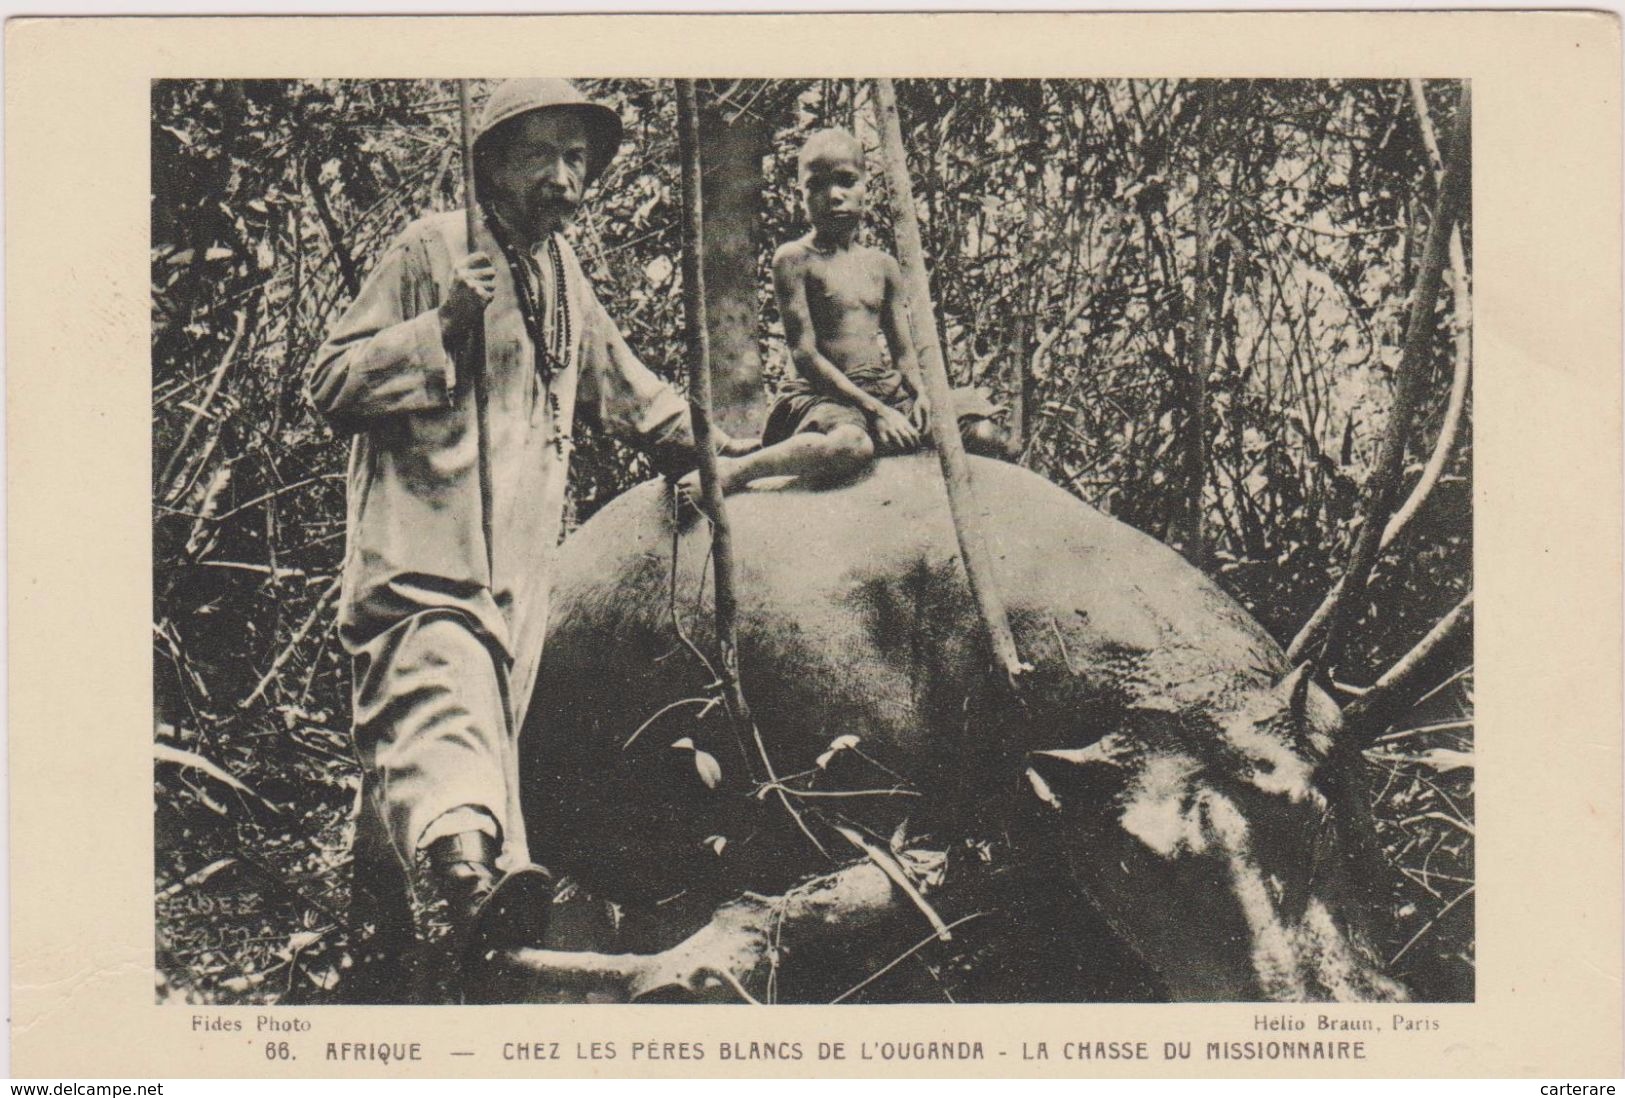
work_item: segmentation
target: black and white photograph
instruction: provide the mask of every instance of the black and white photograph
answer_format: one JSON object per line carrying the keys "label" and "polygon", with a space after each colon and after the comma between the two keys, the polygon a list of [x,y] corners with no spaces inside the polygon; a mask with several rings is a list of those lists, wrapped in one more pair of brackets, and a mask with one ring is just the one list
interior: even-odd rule
{"label": "black and white photograph", "polygon": [[151,524],[155,997],[171,1007],[506,1003],[1473,1003],[1476,993],[1472,79],[725,78],[161,79],[151,81]]}

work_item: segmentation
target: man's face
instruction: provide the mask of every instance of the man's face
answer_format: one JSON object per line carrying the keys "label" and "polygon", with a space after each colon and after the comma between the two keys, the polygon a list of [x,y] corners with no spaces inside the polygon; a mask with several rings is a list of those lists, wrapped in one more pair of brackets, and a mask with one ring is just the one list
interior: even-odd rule
{"label": "man's face", "polygon": [[518,220],[521,227],[539,234],[555,231],[572,220],[585,188],[588,168],[589,146],[586,128],[578,116],[568,111],[545,111],[525,115],[511,123],[516,128],[492,168],[490,177],[495,196],[507,215]]}
{"label": "man's face", "polygon": [[813,157],[807,164],[802,190],[808,218],[817,229],[854,231],[865,211],[867,187],[863,165],[849,152],[834,147]]}

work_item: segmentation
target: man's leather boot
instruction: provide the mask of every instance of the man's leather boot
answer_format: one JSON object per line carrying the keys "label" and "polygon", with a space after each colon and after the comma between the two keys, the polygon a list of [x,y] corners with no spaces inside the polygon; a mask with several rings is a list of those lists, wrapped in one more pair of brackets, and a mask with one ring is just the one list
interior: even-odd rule
{"label": "man's leather boot", "polygon": [[466,937],[478,912],[495,889],[500,876],[495,864],[498,853],[498,843],[491,835],[475,830],[442,837],[433,841],[428,848],[429,866],[435,888],[447,904],[449,921],[458,937]]}
{"label": "man's leather boot", "polygon": [[464,1002],[524,1002],[533,991],[533,977],[520,966],[492,963],[499,953],[518,947],[543,947],[555,891],[553,874],[538,865],[525,865],[503,875],[474,918],[468,934],[462,939],[462,965]]}

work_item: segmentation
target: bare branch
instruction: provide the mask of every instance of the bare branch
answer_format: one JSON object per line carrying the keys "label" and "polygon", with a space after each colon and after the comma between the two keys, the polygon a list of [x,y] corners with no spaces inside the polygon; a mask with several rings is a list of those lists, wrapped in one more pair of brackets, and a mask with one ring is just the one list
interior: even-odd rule
{"label": "bare branch", "polygon": [[332,254],[340,272],[346,294],[352,298],[359,292],[361,281],[358,266],[344,238],[343,232],[332,212],[321,178],[322,162],[316,157],[309,157],[304,162],[305,180]]}
{"label": "bare branch", "polygon": [[272,815],[281,815],[280,810],[263,796],[218,764],[198,753],[161,742],[155,742],[153,748],[155,761],[195,770],[212,778],[260,806]]}
{"label": "bare branch", "polygon": [[[932,942],[941,939],[936,932],[923,938],[858,983],[830,1001],[830,1005],[836,1005],[852,997]],[[983,917],[986,912],[974,912],[946,924],[946,930],[950,931],[975,919]]]}
{"label": "bare branch", "polygon": [[[1390,544],[1426,501],[1439,479],[1454,445],[1462,418],[1471,367],[1471,331],[1472,301],[1459,224],[1450,239],[1450,258],[1455,308],[1454,372],[1447,406],[1434,449],[1417,483],[1406,501],[1393,516],[1384,532],[1383,546]],[[1412,79],[1410,86],[1424,140],[1436,169],[1442,177],[1443,168],[1421,81]]]}
{"label": "bare branch", "polygon": [[[1386,550],[1425,503],[1438,482],[1454,446],[1461,425],[1471,369],[1471,294],[1460,231],[1457,225],[1450,241],[1450,256],[1456,317],[1454,373],[1446,410],[1433,451],[1409,497],[1389,520],[1383,532],[1380,550]],[[1296,659],[1320,639],[1341,596],[1343,581],[1339,579],[1292,643],[1290,655]],[[1411,80],[1410,87],[1423,137],[1436,171],[1442,176],[1442,161],[1420,81]]]}
{"label": "bare branch", "polygon": [[192,416],[158,478],[158,486],[172,501],[180,494],[168,491],[167,487],[176,471],[176,466],[184,457],[198,423],[204,418],[218,393],[225,376],[240,350],[248,322],[248,309],[238,311],[233,337],[211,377],[207,391],[194,409]]}
{"label": "bare branch", "polygon": [[1470,593],[1430,631],[1424,638],[1392,667],[1363,695],[1355,699],[1345,710],[1345,719],[1349,727],[1363,732],[1380,731],[1382,724],[1414,703],[1436,679],[1442,665],[1448,665],[1465,642],[1470,645],[1474,595]]}
{"label": "bare branch", "polygon": [[896,858],[891,852],[865,839],[856,829],[843,825],[835,825],[835,830],[871,859],[909,899],[925,917],[942,941],[951,941],[951,933],[946,923],[920,892]]}
{"label": "bare branch", "polygon": [[[1351,628],[1363,608],[1365,589],[1381,548],[1382,538],[1403,467],[1408,434],[1425,379],[1424,367],[1434,328],[1434,308],[1441,282],[1448,242],[1467,190],[1470,90],[1464,85],[1453,128],[1452,157],[1439,186],[1420,274],[1412,297],[1406,337],[1388,429],[1365,491],[1364,521],[1354,545],[1342,585],[1322,615],[1327,621],[1325,638],[1320,644],[1316,663],[1329,672],[1336,669]],[[1289,659],[1307,659],[1316,646],[1308,625],[1289,647]]]}
{"label": "bare branch", "polygon": [[1195,249],[1188,354],[1186,415],[1183,430],[1185,441],[1184,555],[1199,568],[1204,567],[1207,557],[1203,506],[1210,460],[1208,444],[1209,420],[1207,376],[1211,366],[1210,326],[1211,262],[1209,206],[1213,187],[1211,141],[1212,120],[1216,104],[1216,81],[1202,81],[1199,93],[1198,161],[1195,199]]}
{"label": "bare branch", "polygon": [[1388,962],[1390,968],[1397,963],[1413,946],[1434,929],[1437,924],[1463,901],[1475,893],[1476,885],[1470,885],[1448,903],[1404,944]]}
{"label": "bare branch", "polygon": [[239,709],[246,709],[262,698],[284,664],[304,641],[331,601],[339,592],[342,582],[342,577],[334,579],[318,599],[316,604],[284,649],[277,656],[251,693],[237,705]]}
{"label": "bare branch", "polygon": [[750,713],[739,682],[737,650],[737,613],[731,531],[717,472],[712,413],[712,384],[703,263],[703,207],[699,153],[699,118],[695,86],[692,80],[677,80],[684,208],[683,294],[691,375],[690,399],[695,447],[705,508],[711,521],[717,639],[720,652],[720,676],[731,720],[738,729],[751,723]]}

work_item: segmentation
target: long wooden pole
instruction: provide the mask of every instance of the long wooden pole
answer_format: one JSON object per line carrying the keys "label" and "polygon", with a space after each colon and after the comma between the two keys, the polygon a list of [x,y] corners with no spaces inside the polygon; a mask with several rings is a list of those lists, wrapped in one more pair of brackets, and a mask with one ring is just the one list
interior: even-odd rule
{"label": "long wooden pole", "polygon": [[737,642],[737,610],[731,530],[718,478],[712,415],[713,399],[703,260],[703,207],[698,139],[700,114],[693,80],[676,80],[684,223],[682,259],[683,293],[690,371],[689,399],[703,501],[712,525],[712,554],[714,571],[716,627],[724,701],[737,730],[750,726],[751,718],[740,683]]}
{"label": "long wooden pole", "polygon": [[[488,582],[494,583],[493,504],[485,338],[482,320],[469,335],[463,364],[464,376],[472,375],[476,409],[477,453],[482,536],[488,571]],[[462,78],[457,83],[461,132],[463,184],[467,248],[470,253],[476,250],[478,218],[474,165],[472,108],[468,80]]]}
{"label": "long wooden pole", "polygon": [[1027,669],[1018,652],[1003,603],[993,578],[992,558],[985,539],[987,513],[976,500],[969,468],[956,422],[945,362],[936,334],[935,317],[893,82],[887,77],[874,80],[883,159],[895,206],[894,228],[908,298],[915,343],[932,412],[930,428],[946,485],[950,512],[969,583],[988,634],[994,657],[1012,691],[1020,696],[1022,673]]}

